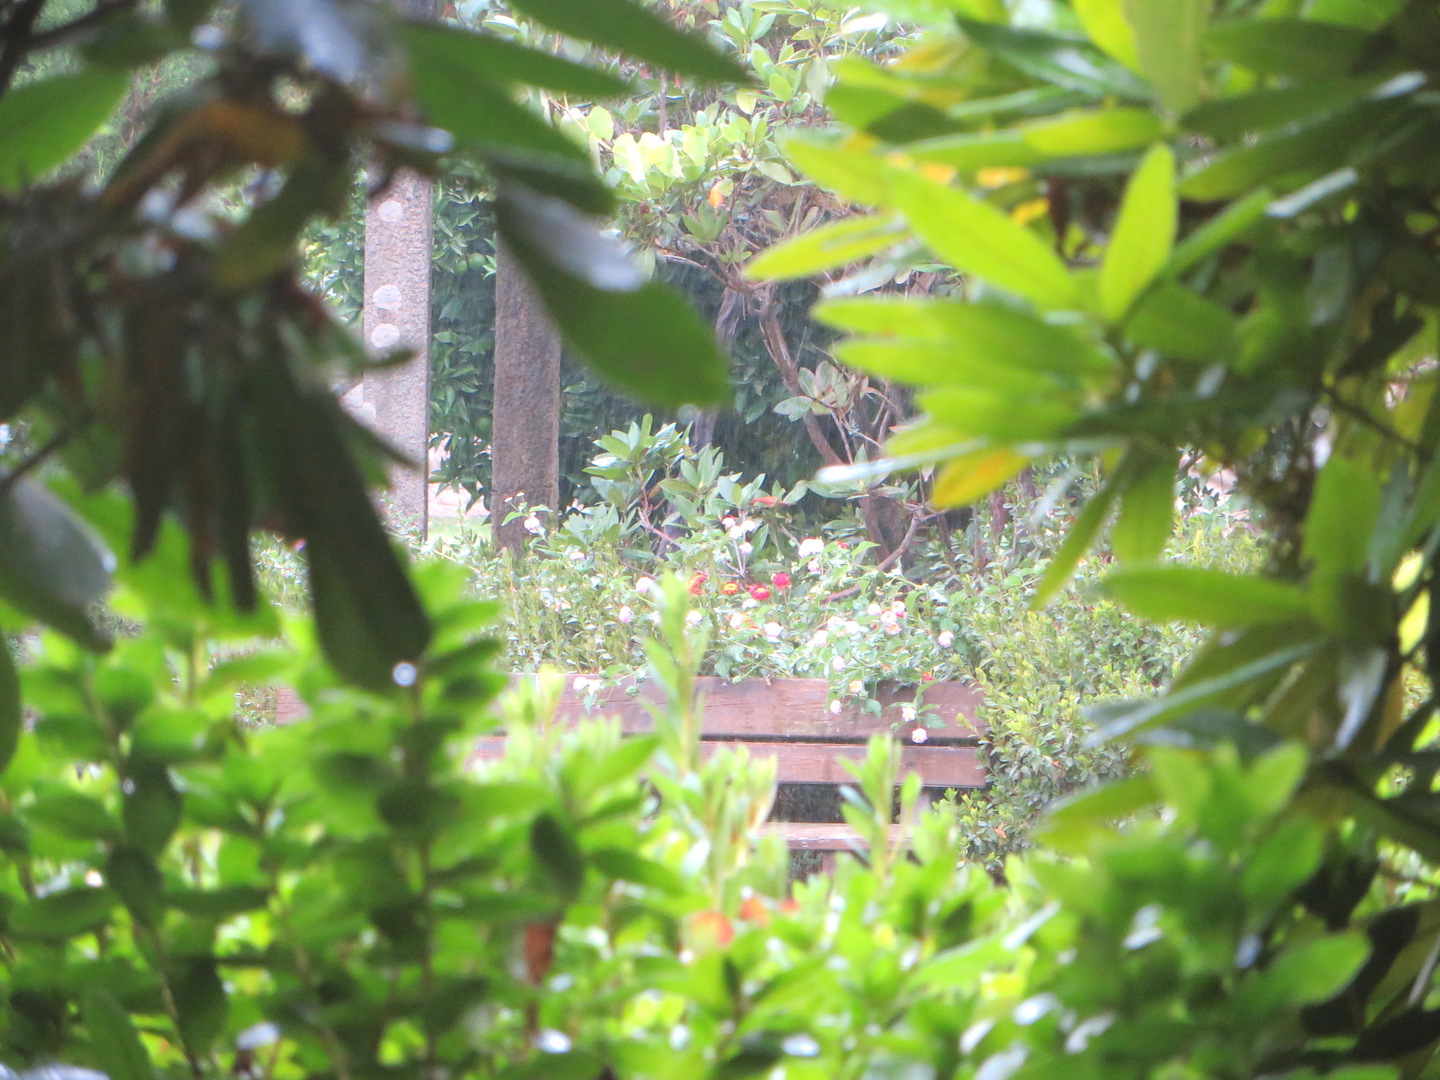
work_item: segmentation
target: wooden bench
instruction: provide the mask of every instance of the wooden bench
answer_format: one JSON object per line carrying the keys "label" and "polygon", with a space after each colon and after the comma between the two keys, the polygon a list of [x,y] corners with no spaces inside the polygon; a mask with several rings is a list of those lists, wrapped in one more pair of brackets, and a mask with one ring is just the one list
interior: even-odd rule
{"label": "wooden bench", "polygon": [[[836,713],[828,708],[828,683],[822,679],[748,680],[731,684],[714,677],[697,678],[697,695],[702,701],[702,757],[711,755],[722,745],[743,745],[753,758],[774,758],[779,784],[840,785],[854,779],[841,762],[862,759],[871,736],[888,733],[901,742],[901,777],[918,772],[926,790],[973,789],[986,785],[986,768],[977,744],[983,726],[976,718],[982,695],[972,683],[934,683],[927,686],[921,699],[926,715],[915,721],[904,720],[903,708],[914,702],[914,688],[881,685],[877,693],[882,712],[874,714],[849,701]],[[575,676],[566,676],[558,716],[572,723],[588,716],[617,717],[625,734],[649,733],[654,727],[650,707],[660,705],[663,695],[653,683],[622,683],[591,696],[574,688]],[[822,852],[822,863],[829,866],[837,852],[857,850],[860,840],[846,824],[770,822],[766,833],[784,836],[792,852]],[[304,714],[292,692],[280,691],[276,719],[283,723]],[[481,739],[476,757],[493,760],[503,755],[503,735]]]}
{"label": "wooden bench", "polygon": [[[901,777],[918,772],[926,790],[973,789],[986,785],[986,768],[977,744],[983,726],[976,718],[982,695],[971,683],[931,683],[921,699],[926,715],[912,722],[904,719],[903,708],[915,701],[913,688],[881,685],[876,696],[883,708],[879,714],[867,712],[857,703],[845,702],[838,714],[828,708],[828,683],[822,679],[748,680],[731,684],[714,677],[697,678],[697,695],[702,702],[702,757],[707,757],[726,744],[744,746],[753,758],[774,758],[779,784],[838,785],[854,780],[842,761],[863,759],[870,737],[888,733],[901,742]],[[574,676],[567,678],[559,706],[559,717],[570,721],[600,715],[618,718],[625,734],[647,733],[654,727],[649,706],[659,705],[663,695],[653,683],[623,684],[595,694],[592,702],[574,687]],[[765,832],[784,836],[791,851],[822,852],[822,865],[833,863],[834,853],[858,849],[859,837],[844,823],[770,822]],[[477,753],[483,760],[503,754],[503,736],[483,739]]]}

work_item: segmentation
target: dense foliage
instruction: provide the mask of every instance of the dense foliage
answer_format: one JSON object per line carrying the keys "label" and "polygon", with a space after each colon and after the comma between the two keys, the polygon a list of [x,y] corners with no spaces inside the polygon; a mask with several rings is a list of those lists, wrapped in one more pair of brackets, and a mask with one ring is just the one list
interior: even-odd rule
{"label": "dense foliage", "polygon": [[[300,378],[344,342],[291,280],[290,242],[318,208],[314,173],[351,180],[322,149],[367,133],[411,161],[413,116],[349,111],[357,52],[372,5],[251,3],[250,43],[222,47],[223,71],[112,179],[107,213],[79,184],[29,182],[64,159],[120,96],[111,66],[166,52],[207,4],[103,5],[73,35],[106,30],[80,67],[0,94],[0,213],[4,392],[36,451],[0,489],[0,590],[10,628],[32,615],[52,628],[20,644],[22,680],[1,679],[0,1061],[8,1067],[97,1066],[118,1080],[176,1077],[741,1077],[970,1078],[1264,1076],[1382,1080],[1433,1075],[1438,1033],[1434,674],[1440,613],[1430,602],[1440,531],[1435,293],[1437,5],[1430,0],[1024,0],[888,0],[929,30],[898,62],[849,65],[829,100],[844,129],[794,143],[795,161],[867,213],[807,234],[752,269],[779,276],[880,255],[883,267],[952,266],[956,295],[830,299],[820,315],[852,336],[841,358],[916,388],[927,418],[891,440],[892,467],[934,466],[937,496],[959,503],[1056,454],[1097,463],[1063,541],[1034,573],[1041,599],[1055,596],[1114,515],[1104,589],[1137,615],[1207,631],[1206,641],[1166,689],[1098,715],[1149,767],[1056,807],[1043,831],[1049,849],[1006,864],[1004,886],[956,864],[958,810],[909,825],[909,851],[890,842],[895,807],[909,815],[915,783],[895,794],[894,743],[880,739],[844,797],[871,855],[785,893],[783,853],[757,833],[772,794],[765,769],[724,754],[699,766],[691,688],[702,650],[686,619],[692,581],[662,578],[645,659],[670,698],[650,739],[552,723],[554,685],[492,705],[493,606],[463,598],[467,576],[437,561],[407,574],[377,533],[343,423],[323,390]],[[245,615],[224,589],[208,604],[192,563],[208,552],[203,484],[177,497],[146,468],[235,482],[234,458],[126,456],[110,424],[152,450],[193,398],[147,397],[149,363],[279,427],[250,432],[258,507],[316,514],[285,483],[340,478],[304,534],[317,616],[280,617],[260,595]],[[482,115],[421,93],[429,115],[486,160],[593,208],[599,190],[479,72],[586,81],[594,71],[457,32],[408,26],[403,41],[467,86]],[[1261,563],[1152,565],[1167,547],[1192,555],[1174,509],[1180,464],[1235,479],[1270,543]],[[517,8],[645,59],[723,77],[731,66],[622,0],[526,0]],[[149,189],[186,194],[259,149],[286,179],[241,225],[198,235]],[[289,681],[312,708],[305,725],[248,732],[234,720],[237,684]],[[577,286],[601,368],[617,358],[614,317],[633,331],[648,288],[599,299],[558,268],[549,286]],[[15,73],[15,42],[54,42],[34,0],[1,4],[0,87]],[[136,529],[149,559],[120,566],[112,603],[128,632],[105,653],[91,608]],[[1050,612],[1017,620],[1004,666],[1042,665]],[[424,596],[421,642],[368,633],[400,595]],[[538,262],[560,236],[527,227],[525,193],[500,220]],[[339,550],[370,572],[357,590],[328,560],[350,525],[372,542]],[[503,722],[511,737],[503,764],[472,764],[475,738]],[[1091,632],[1109,642],[1135,631],[1106,608]],[[678,332],[655,302],[654,341]],[[84,494],[123,473],[132,490]]]}

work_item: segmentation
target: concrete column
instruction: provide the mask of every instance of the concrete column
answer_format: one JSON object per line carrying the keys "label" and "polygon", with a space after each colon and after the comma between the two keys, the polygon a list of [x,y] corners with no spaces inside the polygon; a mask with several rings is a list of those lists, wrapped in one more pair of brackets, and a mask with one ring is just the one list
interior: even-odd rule
{"label": "concrete column", "polygon": [[430,282],[432,241],[432,183],[426,178],[406,171],[398,175],[387,191],[368,205],[366,216],[363,328],[365,342],[375,354],[403,347],[414,352],[413,360],[398,367],[367,373],[357,395],[353,392],[346,397],[376,432],[410,460],[412,467],[393,469],[385,504],[392,526],[424,536],[428,525],[429,351],[431,336]]}

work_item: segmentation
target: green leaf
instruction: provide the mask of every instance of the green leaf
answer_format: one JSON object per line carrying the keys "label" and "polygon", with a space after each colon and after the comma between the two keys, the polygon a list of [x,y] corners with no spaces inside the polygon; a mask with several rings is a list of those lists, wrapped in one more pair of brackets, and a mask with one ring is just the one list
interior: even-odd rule
{"label": "green leaf", "polygon": [[699,38],[678,32],[657,14],[627,0],[514,0],[512,6],[552,29],[620,51],[632,57],[703,82],[748,82],[748,73],[732,60],[714,51]]}
{"label": "green leaf", "polygon": [[644,400],[667,405],[713,405],[725,401],[729,390],[728,364],[709,329],[677,293],[658,283],[645,283],[614,240],[601,236],[595,224],[561,201],[514,185],[505,185],[496,204],[497,221],[506,241],[524,268],[562,333],[606,381]]}
{"label": "green leaf", "polygon": [[107,921],[118,899],[112,889],[81,886],[33,899],[17,908],[11,917],[10,926],[15,934],[58,940],[76,937],[94,930]]}
{"label": "green leaf", "polygon": [[1212,54],[1247,68],[1259,74],[1304,79],[1330,79],[1349,75],[1371,41],[1370,35],[1355,29],[1300,18],[1256,18],[1252,17],[1217,23],[1205,34],[1204,47]]}
{"label": "green leaf", "polygon": [[1259,577],[1236,575],[1209,569],[1170,566],[1121,569],[1111,573],[1102,584],[1102,592],[1142,617],[1157,622],[1190,622],[1221,629],[1228,629],[1309,619],[1311,608],[1307,594],[1294,585]]}
{"label": "green leaf", "polygon": [[851,263],[886,250],[904,239],[895,220],[887,216],[848,218],[809,230],[790,240],[764,251],[749,263],[744,274],[752,280],[785,280],[805,277]]}
{"label": "green leaf", "polygon": [[530,846],[532,855],[545,875],[567,903],[573,901],[578,895],[584,878],[585,860],[571,832],[552,815],[547,813],[536,818],[530,830]]}
{"label": "green leaf", "polygon": [[1212,0],[1124,0],[1125,15],[1134,33],[1140,67],[1153,86],[1162,103],[1173,114],[1182,114],[1194,104],[1201,92],[1201,43],[1207,27],[1212,7]]}
{"label": "green leaf", "polygon": [[127,765],[122,817],[127,835],[136,848],[150,855],[156,855],[163,849],[180,822],[182,811],[182,800],[171,779],[168,768],[161,764],[132,760]]}
{"label": "green leaf", "polygon": [[1167,282],[1151,288],[1136,305],[1124,325],[1126,336],[1139,347],[1152,350],[1170,358],[1206,363],[1229,360],[1236,346],[1239,327],[1238,321],[1230,312],[1186,287]]}
{"label": "green leaf", "polygon": [[854,204],[873,206],[887,202],[889,189],[887,178],[890,167],[881,159],[872,155],[864,145],[836,140],[833,136],[813,133],[798,133],[785,136],[781,145],[791,163],[820,186]]}
{"label": "green leaf", "polygon": [[940,300],[930,301],[844,300],[824,303],[816,309],[816,317],[831,326],[883,335],[882,339],[851,340],[836,348],[837,357],[885,377],[922,386],[976,386],[993,392],[1026,391],[1057,386],[1081,386],[1095,376],[1113,373],[1114,361],[1065,328],[1052,325],[1023,312],[993,304]]}
{"label": "green leaf", "polygon": [[[1080,414],[1079,405],[1057,396],[1021,398],[978,387],[933,390],[917,395],[917,404],[936,422],[922,437],[925,446],[946,448],[979,439],[1010,444],[1043,442],[1058,438]],[[898,430],[886,443],[886,454],[892,457],[905,457],[921,448],[916,440],[921,427]]]}
{"label": "green leaf", "polygon": [[1262,188],[1230,204],[1203,224],[1177,245],[1165,270],[1166,276],[1178,276],[1245,235],[1265,218],[1265,214],[1272,198],[1271,192]]}
{"label": "green leaf", "polygon": [[1120,492],[1112,476],[1086,504],[1077,516],[1066,537],[1056,552],[1038,586],[1030,606],[1036,611],[1048,604],[1068,583],[1080,561],[1089,550],[1109,515],[1111,507]]}
{"label": "green leaf", "polygon": [[103,69],[90,69],[58,76],[10,89],[0,100],[0,189],[14,190],[39,180],[76,153],[119,105],[129,87],[128,72]]}
{"label": "green leaf", "polygon": [[936,476],[932,490],[932,500],[939,507],[953,507],[968,505],[996,490],[1020,473],[1032,461],[1029,457],[1004,447],[980,449],[949,459]]}
{"label": "green leaf", "polygon": [[152,928],[158,925],[163,911],[163,878],[159,868],[150,856],[133,847],[120,847],[111,851],[105,863],[105,877],[107,882],[118,894],[138,924]]}
{"label": "green leaf", "polygon": [[93,623],[88,609],[108,591],[116,559],[64,503],[39,485],[22,478],[0,497],[0,595],[22,612],[53,627],[90,649],[108,648],[108,639]]}
{"label": "green leaf", "polygon": [[318,635],[327,659],[346,680],[377,691],[393,688],[396,665],[418,662],[430,639],[430,623],[387,532],[376,515],[364,478],[349,449],[354,423],[329,394],[300,389],[288,368],[269,359],[254,372],[250,390],[255,396],[253,450],[278,498],[291,528],[303,535]]}
{"label": "green leaf", "polygon": [[1163,124],[1150,109],[1106,108],[1074,111],[989,132],[936,137],[915,142],[906,149],[907,156],[918,162],[945,164],[963,171],[1000,166],[1027,166],[1055,158],[1121,153],[1148,146],[1163,133]]}
{"label": "green leaf", "polygon": [[1372,469],[1337,453],[1331,456],[1316,479],[1312,498],[1303,533],[1302,554],[1313,561],[1316,574],[1322,576],[1349,574],[1360,575],[1365,571],[1372,535],[1380,515],[1382,494]]}
{"label": "green leaf", "polygon": [[1147,155],[1128,183],[1122,201],[1117,222],[1104,256],[1099,275],[1099,294],[1102,314],[1112,322],[1119,322],[1165,264],[1173,250],[1178,224],[1178,200],[1175,187],[1175,157],[1167,144],[1157,144]]}
{"label": "green leaf", "polygon": [[1103,50],[1131,70],[1140,71],[1140,61],[1134,32],[1125,17],[1124,0],[1074,0],[1074,10],[1088,36]]}
{"label": "green leaf", "polygon": [[1029,299],[1042,308],[1065,309],[1075,306],[1079,292],[1064,263],[1036,234],[1011,220],[1003,212],[957,189],[931,181],[913,172],[896,168],[889,173],[893,203],[904,214],[917,235],[942,258],[958,270],[981,277],[1006,290]]}
{"label": "green leaf", "polygon": [[530,177],[535,186],[551,190],[589,213],[608,213],[613,207],[613,197],[594,173],[587,150],[565,136],[534,111],[515,100],[511,88],[492,81],[490,70],[462,47],[482,38],[429,26],[411,46],[417,49],[412,77],[417,101],[423,106],[427,121],[452,133],[458,149],[474,152],[481,160]]}
{"label": "green leaf", "polygon": [[1244,987],[1238,1001],[1265,1012],[1284,1006],[1304,1005],[1329,999],[1345,988],[1353,979],[1370,954],[1370,943],[1361,931],[1351,931],[1319,938],[1286,948],[1253,984]]}
{"label": "green leaf", "polygon": [[958,21],[964,34],[983,49],[1016,70],[1042,83],[1077,91],[1090,96],[1142,99],[1146,96],[1144,84],[1129,71],[1098,50],[1072,37],[975,21],[961,17]]}
{"label": "green leaf", "polygon": [[673,895],[680,895],[686,891],[686,881],[672,869],[654,861],[643,857],[628,849],[619,847],[606,847],[593,850],[589,854],[590,861],[600,873],[612,879],[632,882]]}
{"label": "green leaf", "polygon": [[1035,832],[1035,837],[1057,850],[1078,854],[1083,852],[1105,827],[1154,805],[1160,798],[1153,777],[1147,774],[1139,774],[1097,786],[1060,799],[1049,807]]}
{"label": "green leaf", "polygon": [[1156,559],[1162,554],[1170,536],[1174,515],[1176,465],[1172,458],[1160,458],[1138,469],[1138,474],[1121,495],[1120,510],[1110,541],[1117,557],[1123,563],[1144,562]]}
{"label": "green leaf", "polygon": [[76,791],[59,789],[37,794],[35,801],[27,808],[26,816],[29,823],[76,839],[110,841],[118,839],[121,834],[119,825],[99,800]]}
{"label": "green leaf", "polygon": [[156,1073],[129,1013],[108,990],[98,987],[89,987],[82,994],[81,1010],[96,1055],[110,1080],[154,1080]]}
{"label": "green leaf", "polygon": [[23,723],[19,678],[8,641],[0,638],[0,777],[4,774],[17,749]]}
{"label": "green leaf", "polygon": [[406,21],[401,28],[402,38],[411,57],[412,69],[419,70],[435,65],[452,72],[468,67],[490,80],[519,83],[569,95],[592,99],[618,98],[634,92],[632,84],[597,67],[581,64],[490,34],[472,33],[454,27],[428,22]]}
{"label": "green leaf", "polygon": [[182,962],[178,972],[171,977],[177,1013],[179,1032],[190,1055],[198,1059],[207,1057],[211,1046],[224,1028],[228,1005],[228,999],[214,960],[208,957],[199,957]]}
{"label": "green leaf", "polygon": [[1338,114],[1310,123],[1281,129],[1204,160],[1204,164],[1181,182],[1179,190],[1182,197],[1203,201],[1216,201],[1240,196],[1263,184],[1276,183],[1295,174],[1322,174],[1332,172],[1344,163],[1356,139],[1370,133],[1379,119],[1376,103],[1364,102]]}

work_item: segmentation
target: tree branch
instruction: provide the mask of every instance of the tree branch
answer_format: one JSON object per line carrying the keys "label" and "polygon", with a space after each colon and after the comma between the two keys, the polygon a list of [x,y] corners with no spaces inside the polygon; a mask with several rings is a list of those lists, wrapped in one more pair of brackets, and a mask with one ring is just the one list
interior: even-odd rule
{"label": "tree branch", "polygon": [[0,31],[4,44],[0,51],[0,99],[7,92],[16,71],[31,47],[34,39],[33,27],[43,8],[45,0],[19,0],[12,13]]}

